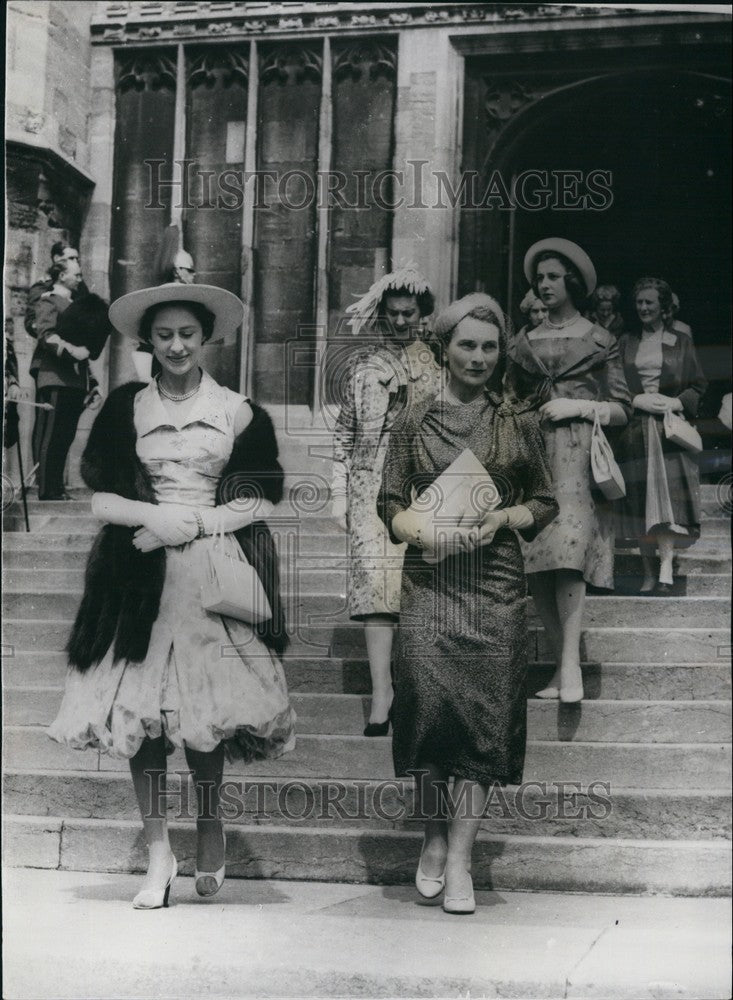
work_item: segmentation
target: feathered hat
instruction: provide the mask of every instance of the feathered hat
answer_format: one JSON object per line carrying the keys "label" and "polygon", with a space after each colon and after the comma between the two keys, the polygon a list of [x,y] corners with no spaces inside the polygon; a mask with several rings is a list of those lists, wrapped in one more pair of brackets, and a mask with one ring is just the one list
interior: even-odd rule
{"label": "feathered hat", "polygon": [[[353,317],[348,321],[354,335],[358,335],[364,325],[369,325],[377,319],[381,301],[385,293],[405,290],[415,296],[427,294],[432,300],[432,293],[428,282],[418,270],[414,261],[409,264],[378,279],[360,299],[345,309],[345,313]],[[430,315],[431,310],[424,315]]]}

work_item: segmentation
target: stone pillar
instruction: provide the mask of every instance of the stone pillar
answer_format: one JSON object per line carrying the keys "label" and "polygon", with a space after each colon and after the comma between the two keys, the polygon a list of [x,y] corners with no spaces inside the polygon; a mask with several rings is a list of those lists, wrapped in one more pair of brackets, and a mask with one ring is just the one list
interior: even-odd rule
{"label": "stone pillar", "polygon": [[404,196],[404,204],[396,206],[393,223],[392,259],[394,267],[414,260],[432,283],[438,310],[448,303],[455,292],[459,206],[453,207],[439,179],[441,173],[449,180],[452,188],[458,191],[459,171],[459,154],[463,61],[451,43],[448,31],[430,28],[400,33],[399,45],[397,109],[395,127],[395,171],[404,172],[404,182],[396,184],[396,192]]}
{"label": "stone pillar", "polygon": [[[109,277],[111,246],[111,222],[115,120],[114,67],[114,51],[107,47],[96,47],[92,49],[90,73],[91,94],[90,98],[91,112],[88,141],[89,145],[90,170],[96,181],[80,247],[85,273],[90,289],[109,301],[110,294]],[[109,344],[95,366],[95,372],[105,393],[111,381],[110,364],[111,348]]]}

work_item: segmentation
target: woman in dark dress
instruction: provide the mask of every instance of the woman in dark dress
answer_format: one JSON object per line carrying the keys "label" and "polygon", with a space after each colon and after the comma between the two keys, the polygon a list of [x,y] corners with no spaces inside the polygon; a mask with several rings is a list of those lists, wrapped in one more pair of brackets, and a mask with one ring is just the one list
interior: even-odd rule
{"label": "woman in dark dress", "polygon": [[[417,775],[422,814],[426,818],[425,839],[415,881],[422,896],[435,897],[445,888],[444,909],[448,912],[472,912],[475,907],[470,873],[472,850],[491,783],[521,783],[526,741],[526,586],[522,556],[514,528],[530,539],[557,514],[536,414],[518,413],[500,395],[506,356],[505,318],[491,297],[477,293],[453,303],[436,321],[433,337],[436,354],[449,375],[437,396],[411,409],[393,431],[386,456],[379,511],[394,540],[408,542],[403,574],[395,676],[393,756],[396,776]],[[441,528],[409,510],[413,497],[421,494],[468,447],[488,471],[501,495],[501,509],[487,512],[478,527]],[[454,800],[460,804],[449,821],[442,792],[452,775]]]}
{"label": "woman in dark dress", "polygon": [[[664,597],[671,592],[673,583],[673,556],[675,547],[691,546],[700,535],[700,491],[698,467],[690,452],[666,438],[663,425],[665,412],[677,413],[690,421],[694,419],[707,384],[698,361],[692,339],[673,328],[674,313],[672,292],[668,284],[660,279],[647,277],[639,280],[634,289],[634,297],[642,331],[622,337],[620,346],[626,378],[633,397],[633,415],[619,438],[619,455],[626,485],[626,497],[621,506],[619,533],[625,540],[634,540],[640,547],[645,575],[640,592]],[[652,565],[656,548],[660,563],[658,579]]]}

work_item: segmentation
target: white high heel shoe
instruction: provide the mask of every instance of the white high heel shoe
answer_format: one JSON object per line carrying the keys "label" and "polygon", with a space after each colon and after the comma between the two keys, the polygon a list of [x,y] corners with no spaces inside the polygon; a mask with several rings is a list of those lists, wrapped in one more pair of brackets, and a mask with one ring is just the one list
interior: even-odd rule
{"label": "white high heel shoe", "polygon": [[[225,878],[226,859],[218,870],[214,872],[203,872],[195,868],[195,886],[197,894],[202,897],[211,897],[217,894],[221,888]],[[222,829],[222,833],[224,848],[224,854],[226,857],[226,834]]]}
{"label": "white high heel shoe", "polygon": [[160,889],[143,889],[135,896],[132,902],[133,908],[141,910],[148,910],[168,907],[170,891],[173,882],[177,874],[177,861],[174,855],[171,855],[172,859],[171,873],[165,886]]}

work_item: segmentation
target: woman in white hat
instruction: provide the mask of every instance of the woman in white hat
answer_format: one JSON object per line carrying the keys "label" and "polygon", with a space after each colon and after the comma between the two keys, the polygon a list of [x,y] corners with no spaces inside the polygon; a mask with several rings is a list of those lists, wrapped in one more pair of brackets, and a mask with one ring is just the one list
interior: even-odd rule
{"label": "woman in white hat", "polygon": [[421,336],[421,325],[434,309],[434,298],[426,280],[412,264],[379,278],[359,301],[348,307],[353,333],[358,336],[364,328],[378,342],[355,353],[343,375],[341,406],[334,433],[334,474],[332,487],[334,516],[349,532],[348,600],[351,619],[364,624],[372,687],[371,713],[363,735],[370,737],[387,735],[392,697],[391,658],[394,628],[398,615],[403,548],[392,543],[377,514],[377,500],[391,425],[405,406],[415,404],[437,392],[439,372],[432,355]]}
{"label": "woman in white hat", "polygon": [[540,614],[555,663],[554,676],[536,696],[570,703],[582,700],[583,688],[580,661],[580,643],[586,586],[613,589],[614,534],[612,509],[593,489],[590,462],[591,433],[596,419],[603,425],[624,425],[630,411],[630,399],[615,335],[581,316],[583,305],[596,286],[596,271],[588,255],[576,244],[558,237],[537,241],[525,254],[524,273],[549,311],[542,324],[517,336],[511,344],[507,380],[509,390],[528,407],[538,408],[553,479],[553,488],[561,510],[558,517],[532,542],[523,546],[526,570],[530,577],[531,591]]}
{"label": "woman in white hat", "polygon": [[[200,366],[203,346],[208,339],[232,336],[242,320],[243,306],[234,295],[214,286],[169,284],[128,294],[111,305],[110,321],[121,333],[150,342],[162,372],[155,380],[125,384],[112,392],[92,428],[82,461],[82,475],[93,492],[92,511],[104,522],[87,564],[84,596],[68,643],[69,667],[63,703],[50,731],[51,738],[77,749],[92,748],[129,761],[149,854],[148,873],[132,905],[142,910],[165,906],[178,867],[169,842],[165,805],[158,798],[165,787],[166,754],[183,747],[198,791],[196,889],[200,896],[213,896],[223,883],[226,840],[218,813],[224,754],[250,759],[278,756],[294,746],[293,717],[279,656],[287,644],[278,590],[277,557],[264,518],[282,496],[282,475],[273,427],[266,412],[237,393],[217,384]],[[258,625],[204,610],[201,594],[215,535],[223,532],[222,551],[239,560],[243,551],[259,574],[272,608],[271,621]]]}

